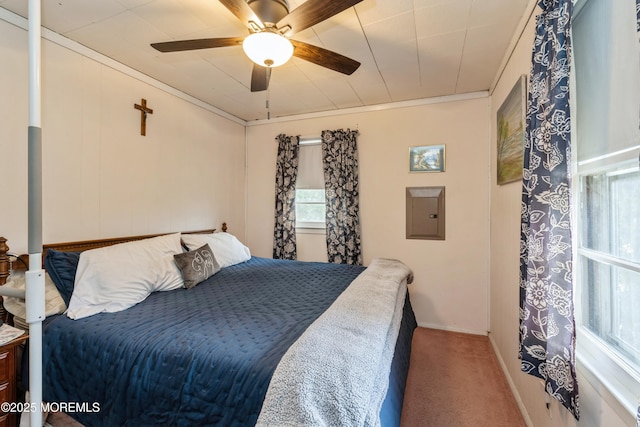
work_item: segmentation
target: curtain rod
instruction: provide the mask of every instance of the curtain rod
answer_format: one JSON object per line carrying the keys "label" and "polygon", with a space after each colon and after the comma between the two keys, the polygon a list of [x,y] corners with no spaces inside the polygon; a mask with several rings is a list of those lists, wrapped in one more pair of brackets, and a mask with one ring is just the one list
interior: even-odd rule
{"label": "curtain rod", "polygon": [[[307,135],[305,136],[300,136],[299,139],[299,145],[314,145],[321,144],[322,142],[322,137],[318,135]],[[359,133],[359,127],[360,126],[356,125],[355,131]]]}
{"label": "curtain rod", "polygon": [[314,145],[321,144],[322,140],[320,136],[301,136],[299,139],[299,145],[303,146],[304,145]]}

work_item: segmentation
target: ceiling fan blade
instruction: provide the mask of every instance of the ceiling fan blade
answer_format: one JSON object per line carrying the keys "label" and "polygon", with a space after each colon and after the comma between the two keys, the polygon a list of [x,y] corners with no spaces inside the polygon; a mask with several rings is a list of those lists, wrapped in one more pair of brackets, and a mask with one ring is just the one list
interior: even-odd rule
{"label": "ceiling fan blade", "polygon": [[219,0],[223,5],[241,21],[246,25],[250,25],[251,22],[254,22],[260,29],[264,29],[264,25],[261,20],[254,12],[245,0]]}
{"label": "ceiling fan blade", "polygon": [[253,67],[251,81],[251,92],[257,92],[266,90],[268,88],[271,72],[271,68],[258,65],[254,63]]}
{"label": "ceiling fan blade", "polygon": [[357,70],[361,64],[357,61],[332,51],[319,47],[295,40],[290,40],[294,47],[294,56],[347,75],[350,75]]}
{"label": "ceiling fan blade", "polygon": [[150,44],[152,47],[161,52],[174,52],[181,51],[202,49],[222,47],[235,46],[240,45],[243,41],[245,37],[230,37],[226,38],[216,38],[200,39],[163,42]]}
{"label": "ceiling fan blade", "polygon": [[363,0],[307,0],[277,23],[277,28],[282,30],[284,36],[290,36],[329,18],[349,8]]}

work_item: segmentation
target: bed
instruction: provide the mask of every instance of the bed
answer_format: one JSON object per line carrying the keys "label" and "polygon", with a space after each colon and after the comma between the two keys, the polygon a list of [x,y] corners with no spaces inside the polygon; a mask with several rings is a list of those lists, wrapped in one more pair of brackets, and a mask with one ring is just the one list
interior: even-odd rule
{"label": "bed", "polygon": [[[399,426],[415,318],[405,286],[412,280],[409,268],[394,260],[376,259],[367,267],[268,259],[249,255],[246,260],[224,265],[217,272],[193,287],[154,292],[129,308],[115,312],[101,312],[72,320],[66,313],[47,316],[43,336],[43,399],[47,402],[65,402],[69,416],[88,426],[199,426],[372,425]],[[67,283],[82,250],[121,243],[131,238],[45,246],[45,265],[49,274],[66,276]],[[69,272],[46,261],[57,257],[71,263]],[[194,239],[208,235],[212,230],[190,233]],[[184,233],[180,242],[194,253],[195,246],[188,247]],[[135,236],[135,240],[145,241],[150,236]],[[229,233],[210,233],[219,238]]]}

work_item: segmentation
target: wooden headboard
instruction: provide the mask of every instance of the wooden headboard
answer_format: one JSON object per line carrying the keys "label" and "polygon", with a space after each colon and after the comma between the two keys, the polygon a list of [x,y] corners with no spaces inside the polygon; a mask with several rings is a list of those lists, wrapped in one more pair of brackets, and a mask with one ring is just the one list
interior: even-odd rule
{"label": "wooden headboard", "polygon": [[6,238],[0,236],[0,285],[4,285],[9,275],[9,259],[7,253],[9,248],[6,243]]}
{"label": "wooden headboard", "polygon": [[[154,237],[169,233],[159,233],[157,234],[143,235],[81,241],[46,244],[43,245],[42,257],[43,261],[49,249],[67,252],[75,252],[104,247],[120,243],[122,243]],[[0,236],[0,286],[5,284],[10,272],[10,262],[8,254],[9,248],[6,243],[6,239]],[[202,230],[182,232],[184,234],[202,234],[214,232],[217,229],[207,229]],[[28,255],[20,255],[19,258],[24,264],[24,266],[28,266]],[[227,227],[226,222],[222,224],[222,231],[227,232]]]}

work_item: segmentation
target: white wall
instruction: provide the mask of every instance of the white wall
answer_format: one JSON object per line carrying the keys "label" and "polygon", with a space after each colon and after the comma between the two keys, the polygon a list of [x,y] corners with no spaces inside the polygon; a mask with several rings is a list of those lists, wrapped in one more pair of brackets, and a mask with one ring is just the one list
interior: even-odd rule
{"label": "white wall", "polygon": [[[361,217],[364,261],[367,265],[374,257],[390,257],[400,259],[414,270],[415,282],[410,286],[411,300],[420,325],[481,334],[486,334],[488,323],[487,300],[488,296],[489,236],[489,99],[483,96],[479,98],[384,110],[259,124],[247,128],[248,199],[247,240],[253,254],[271,258],[273,240],[276,145],[274,138],[280,133],[291,135],[319,135],[322,130],[344,128],[358,129]],[[410,240],[405,238],[405,187],[436,186],[446,186],[446,241]],[[409,173],[409,146],[446,144],[446,173]],[[324,236],[301,236],[301,259],[326,260]]]}
{"label": "white wall", "polygon": [[[44,243],[218,227],[224,221],[243,238],[244,231],[244,126],[214,113],[150,84],[88,57],[49,41],[44,41],[42,73],[43,191],[43,239]],[[7,238],[12,251],[27,252],[27,133],[28,125],[27,32],[0,19],[0,118],[0,155],[2,170],[0,184],[0,235]],[[132,106],[144,97],[154,112],[147,119],[147,136],[140,136],[140,113]]]}
{"label": "white wall", "polygon": [[635,426],[634,420],[601,385],[578,364],[578,377],[580,392],[581,422],[576,422],[572,415],[553,398],[550,410],[546,409],[544,389],[541,382],[532,376],[522,373],[517,355],[518,344],[519,258],[521,182],[515,182],[500,186],[496,185],[496,112],[521,74],[529,74],[536,18],[532,16],[491,97],[491,253],[490,308],[490,338],[509,381],[512,385],[529,425],[550,427],[599,426],[606,427]]}

